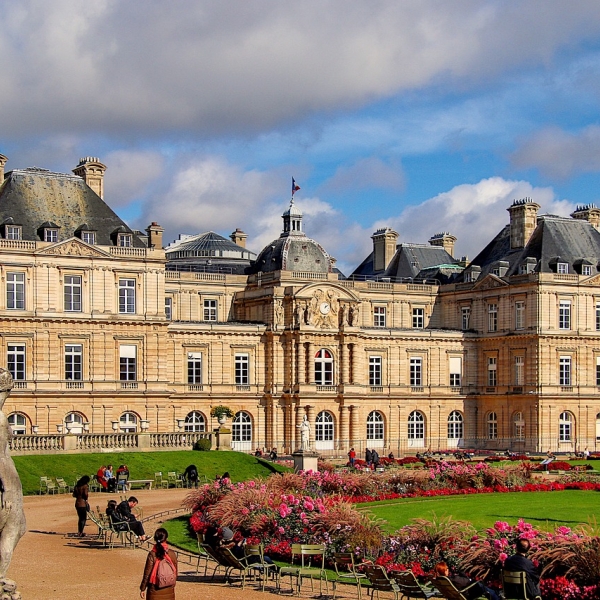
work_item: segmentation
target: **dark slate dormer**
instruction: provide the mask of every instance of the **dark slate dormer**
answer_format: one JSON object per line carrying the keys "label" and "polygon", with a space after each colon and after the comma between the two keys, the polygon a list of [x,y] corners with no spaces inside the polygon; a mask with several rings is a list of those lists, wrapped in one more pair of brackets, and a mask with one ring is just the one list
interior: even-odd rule
{"label": "dark slate dormer", "polygon": [[55,223],[50,221],[47,221],[40,225],[37,230],[37,234],[42,241],[55,243],[59,241],[59,232],[60,226]]}
{"label": "dark slate dormer", "polygon": [[585,276],[590,276],[595,273],[595,269],[593,263],[589,260],[581,258],[573,262],[573,268],[577,274]]}
{"label": "dark slate dormer", "polygon": [[19,240],[23,239],[22,234],[22,225],[16,223],[12,217],[8,217],[3,222],[0,227],[0,232],[3,238],[9,240]]}
{"label": "dark slate dormer", "polygon": [[111,240],[115,246],[124,247],[129,247],[133,246],[133,232],[123,224],[114,230],[111,234]]}
{"label": "dark slate dormer", "polygon": [[97,230],[93,229],[86,223],[84,223],[75,230],[75,236],[82,240],[84,242],[91,245],[96,245],[96,236]]}
{"label": "dark slate dormer", "polygon": [[565,259],[560,256],[556,256],[551,258],[548,262],[549,267],[552,272],[562,274],[569,274],[571,271],[569,263]]}

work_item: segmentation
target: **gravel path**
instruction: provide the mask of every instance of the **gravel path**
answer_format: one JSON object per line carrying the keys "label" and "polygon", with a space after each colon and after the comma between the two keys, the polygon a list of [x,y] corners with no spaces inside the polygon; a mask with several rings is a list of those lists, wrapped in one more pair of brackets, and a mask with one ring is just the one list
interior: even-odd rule
{"label": "gravel path", "polygon": [[[28,496],[24,501],[27,524],[27,532],[17,546],[7,575],[16,581],[25,600],[68,599],[107,597],[113,600],[133,600],[139,597],[139,585],[146,556],[146,551],[116,547],[112,550],[103,548],[95,543],[96,528],[89,520],[86,528],[87,538],[71,537],[76,530],[77,520],[73,497],[64,494],[51,496]],[[221,581],[210,583],[195,575],[195,567],[181,565],[176,591],[177,600],[219,600],[242,597],[246,600],[268,599],[274,594],[260,592],[252,582],[242,591],[238,582],[228,587]],[[179,507],[188,490],[135,491],[146,517],[161,511]],[[90,495],[90,506],[105,508],[108,499],[119,497],[106,494],[95,493]],[[151,534],[159,525],[156,521],[148,524],[147,530]],[[341,595],[348,597],[348,586],[340,586]]]}

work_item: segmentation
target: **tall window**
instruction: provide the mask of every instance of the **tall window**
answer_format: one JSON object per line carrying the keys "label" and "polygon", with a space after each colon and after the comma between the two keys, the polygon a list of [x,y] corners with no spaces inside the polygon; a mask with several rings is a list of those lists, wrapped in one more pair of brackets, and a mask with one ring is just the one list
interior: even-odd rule
{"label": "tall window", "polygon": [[366,438],[368,443],[375,441],[382,441],[384,438],[384,419],[382,414],[378,411],[373,411],[369,413],[367,420],[367,434]]}
{"label": "tall window", "polygon": [[19,344],[7,344],[7,368],[14,380],[25,380],[25,345]]}
{"label": "tall window", "polygon": [[217,321],[217,299],[204,299],[203,304],[203,321]]}
{"label": "tall window", "polygon": [[600,332],[600,302],[597,302],[595,306],[595,329]]}
{"label": "tall window", "polygon": [[204,416],[198,411],[192,411],[186,415],[184,426],[184,431],[189,432],[204,432],[206,429],[206,424]]}
{"label": "tall window", "polygon": [[82,345],[78,344],[69,344],[65,346],[65,380],[74,380],[74,381],[82,379]]}
{"label": "tall window", "polygon": [[82,310],[82,276],[64,275],[64,311],[81,312]]}
{"label": "tall window", "polygon": [[249,385],[249,355],[245,353],[243,354],[235,354],[235,381],[236,385]]}
{"label": "tall window", "polygon": [[314,366],[315,372],[315,381],[316,385],[333,385],[333,356],[327,349],[321,349],[316,353]]}
{"label": "tall window", "polygon": [[573,419],[571,413],[565,411],[560,414],[559,421],[559,442],[570,442],[572,439],[573,430],[572,432]]}
{"label": "tall window", "polygon": [[167,320],[172,320],[172,300],[174,300],[170,297],[165,297],[165,316]]}
{"label": "tall window", "polygon": [[7,309],[25,309],[25,273],[8,272],[6,276],[7,304]]}
{"label": "tall window", "polygon": [[119,279],[119,313],[135,313],[135,279]]}
{"label": "tall window", "polygon": [[373,311],[374,327],[386,327],[386,306],[374,306]]}
{"label": "tall window", "polygon": [[131,381],[137,379],[137,363],[136,359],[137,347],[134,345],[121,345],[119,350],[120,352],[120,381]]}
{"label": "tall window", "polygon": [[[600,386],[600,356],[597,356],[596,359],[596,385],[599,386]],[[9,369],[10,371],[10,366]]]}
{"label": "tall window", "polygon": [[560,356],[559,361],[559,385],[564,386],[571,386],[571,356]]}
{"label": "tall window", "polygon": [[488,357],[488,386],[495,387],[497,384],[497,357]]}
{"label": "tall window", "polygon": [[382,386],[382,356],[369,356],[369,385],[374,386]]}
{"label": "tall window", "polygon": [[422,357],[410,357],[410,383],[411,387],[419,387],[423,385],[422,370]]}
{"label": "tall window", "polygon": [[188,355],[188,360],[187,364],[188,368],[188,384],[202,384],[202,353],[194,352],[190,352]]}
{"label": "tall window", "polygon": [[412,328],[424,328],[424,308],[413,308],[412,313]]}
{"label": "tall window", "polygon": [[461,327],[464,332],[470,328],[469,323],[470,325],[471,308],[469,307],[462,307],[461,310]]}
{"label": "tall window", "polygon": [[496,332],[498,328],[498,306],[496,303],[488,304],[488,332]]}
{"label": "tall window", "polygon": [[327,411],[322,411],[316,416],[315,429],[315,442],[321,447],[332,445],[334,438],[334,422],[332,414]]}
{"label": "tall window", "polygon": [[8,416],[8,423],[14,435],[25,435],[27,430],[27,421],[26,417],[22,414],[18,413],[13,413]]}
{"label": "tall window", "polygon": [[135,433],[138,428],[138,419],[136,414],[131,412],[125,412],[120,416],[119,422],[120,430],[125,433]]}
{"label": "tall window", "polygon": [[75,434],[82,434],[84,430],[83,423],[84,425],[84,419],[82,415],[75,412],[71,412],[66,415],[64,420],[66,429],[69,432]]}
{"label": "tall window", "polygon": [[569,301],[561,300],[559,303],[559,329],[565,329],[567,330],[571,328],[571,302]]}
{"label": "tall window", "polygon": [[525,423],[522,412],[516,412],[513,417],[514,427],[514,434],[516,439],[521,440],[525,439]]}
{"label": "tall window", "polygon": [[447,425],[448,439],[457,440],[463,438],[463,417],[461,413],[457,411],[452,411],[449,416]]}
{"label": "tall window", "polygon": [[488,439],[495,440],[498,436],[498,425],[497,414],[494,412],[489,412],[487,420],[487,430],[488,436],[487,434]]}
{"label": "tall window", "polygon": [[251,417],[247,412],[241,411],[235,414],[232,424],[232,442],[237,443],[248,444],[252,442],[252,422]]}
{"label": "tall window", "polygon": [[452,387],[461,387],[462,362],[462,357],[449,357],[449,385]]}
{"label": "tall window", "polygon": [[520,330],[525,328],[525,302],[521,301],[515,302],[515,329]]}
{"label": "tall window", "polygon": [[423,445],[425,434],[424,417],[422,413],[418,411],[414,411],[409,414],[408,421],[408,435],[409,445]]}
{"label": "tall window", "polygon": [[515,361],[514,365],[515,369],[514,373],[515,381],[515,385],[520,386],[524,385],[524,356],[515,356]]}

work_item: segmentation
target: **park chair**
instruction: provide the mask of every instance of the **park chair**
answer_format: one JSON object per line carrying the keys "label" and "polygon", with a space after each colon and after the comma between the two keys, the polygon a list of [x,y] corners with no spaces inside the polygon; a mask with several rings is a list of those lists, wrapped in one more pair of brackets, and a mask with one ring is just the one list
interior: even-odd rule
{"label": "park chair", "polygon": [[214,579],[216,572],[221,568],[225,568],[225,574],[227,575],[228,568],[231,566],[229,562],[225,556],[220,552],[220,549],[213,548],[211,545],[204,542],[199,542],[199,547],[214,561],[215,565],[213,572],[211,576]]}
{"label": "park chair", "polygon": [[[311,591],[314,591],[314,579],[316,576],[319,580],[319,592],[322,597],[322,581],[325,580],[327,593],[328,593],[328,584],[327,573],[325,570],[325,552],[326,548],[324,544],[316,544],[312,545],[304,544],[292,544],[291,551],[292,555],[291,560],[291,566],[281,567],[278,578],[277,587],[278,593],[281,588],[281,581],[284,576],[289,575],[292,592],[299,595],[303,579],[308,577],[311,581]],[[315,560],[316,556],[321,556],[321,561]],[[294,576],[296,580],[296,584],[294,589],[293,580]],[[299,560],[299,564],[294,564],[295,560]]]}
{"label": "park chair", "polygon": [[90,475],[89,489],[90,491],[95,492],[101,492],[103,488],[99,482],[98,483],[97,475],[95,474],[91,476]]}
{"label": "park chair", "polygon": [[[204,560],[204,577],[207,577],[208,562],[216,562],[214,558],[207,552],[205,548],[204,535],[200,533],[197,533],[198,558],[197,562],[196,571],[196,575],[200,568],[200,562]],[[218,567],[218,563],[215,568]],[[214,571],[213,574],[214,577]]]}
{"label": "park chair", "polygon": [[63,478],[56,477],[56,483],[58,491],[58,493],[68,493],[71,491],[71,487],[70,487]]}
{"label": "park chair", "polygon": [[171,485],[176,488],[179,487],[183,487],[183,483],[181,479],[177,474],[177,473],[173,471],[174,472],[168,472],[167,477],[167,487],[171,487]]}
{"label": "park chair", "polygon": [[101,512],[96,513],[93,511],[88,511],[87,516],[98,528],[98,539],[103,538],[103,546],[112,549],[114,546],[112,532],[112,526],[109,519],[104,516]]}
{"label": "park chair", "polygon": [[376,591],[379,600],[381,591],[393,593],[394,597],[394,600],[398,600],[401,595],[401,590],[395,580],[389,578],[384,568],[379,565],[367,565],[365,568],[366,575],[371,584],[371,595],[373,596]]}
{"label": "park chair", "polygon": [[527,594],[526,581],[526,573],[523,571],[512,571],[502,570],[502,581],[505,600],[534,600],[540,598],[540,596],[531,597]]}
{"label": "park chair", "polygon": [[230,582],[230,575],[232,571],[239,571],[242,581],[242,589],[244,589],[247,574],[251,572],[254,566],[253,565],[249,565],[245,559],[238,559],[229,548],[221,547],[215,551],[217,555],[220,555],[221,559],[221,565],[226,567],[226,571],[225,576],[228,583]]}
{"label": "park chair", "polygon": [[47,478],[45,483],[46,487],[46,493],[50,494],[54,494],[58,493],[58,488],[56,484],[52,479],[48,478]]}
{"label": "park chair", "polygon": [[248,563],[249,567],[262,574],[262,591],[265,591],[265,585],[270,573],[276,574],[278,566],[273,563],[266,563],[264,559],[264,547],[262,544],[254,545],[247,545],[244,546],[246,561]]}
{"label": "park chair", "polygon": [[120,472],[117,476],[117,480],[116,487],[117,492],[122,489],[122,492],[126,492],[128,488],[128,475],[121,473]]}
{"label": "park chair", "polygon": [[160,488],[167,489],[168,487],[168,480],[164,479],[163,480],[163,476],[162,472],[155,472],[154,475],[154,488],[158,489]]}
{"label": "park chair", "polygon": [[361,579],[366,579],[366,574],[356,570],[371,563],[370,561],[356,564],[354,560],[354,554],[350,552],[338,552],[333,554],[334,567],[337,575],[337,579],[333,581],[333,598],[335,599],[338,582],[353,583],[357,585],[357,589],[358,599],[361,600]]}
{"label": "park chair", "polygon": [[42,495],[48,493],[47,485],[48,477],[44,476],[40,476],[40,481],[39,494]]}
{"label": "park chair", "polygon": [[409,571],[398,572],[394,573],[393,577],[400,588],[401,592],[403,598],[412,599],[428,599],[434,597],[439,597],[439,592],[430,587],[421,585],[412,571],[408,570]]}
{"label": "park chair", "polygon": [[[450,600],[468,600],[469,596],[469,590],[478,583],[476,581],[470,586],[459,591],[450,580],[449,578],[442,576],[432,580],[433,585],[437,588],[442,595],[443,598]],[[484,595],[477,597],[486,600]]]}

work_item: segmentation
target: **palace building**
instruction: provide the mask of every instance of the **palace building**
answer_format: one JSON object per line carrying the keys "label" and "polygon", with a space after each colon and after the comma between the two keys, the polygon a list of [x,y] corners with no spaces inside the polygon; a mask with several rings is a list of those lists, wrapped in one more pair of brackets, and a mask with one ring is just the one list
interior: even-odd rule
{"label": "palace building", "polygon": [[159,435],[149,447],[162,447],[181,432],[211,432],[218,424],[210,416],[211,406],[228,405],[236,414],[231,424],[233,448],[244,451],[276,446],[283,453],[297,448],[304,415],[310,424],[311,445],[324,454],[344,454],[352,446],[361,452],[367,447],[397,454],[461,447],[521,451],[600,449],[600,210],[592,206],[579,207],[569,218],[539,214],[540,206],[530,199],[516,200],[509,208],[509,223],[471,262],[453,257],[456,238],[447,232],[434,234],[427,244],[399,243],[399,234],[387,228],[374,232],[372,253],[347,277],[340,273],[325,247],[305,234],[302,211],[293,202],[283,215],[282,234],[257,254],[246,248],[247,235],[238,228],[227,239],[213,232],[183,237],[163,249],[162,228],[154,222],[143,232],[131,230],[103,201],[105,166],[96,157],[83,158],[70,175],[32,167],[4,172],[7,158],[0,154],[0,353],[16,384],[4,408],[21,448],[60,450],[62,437],[76,440],[68,448],[83,450],[101,447],[112,436],[120,436],[122,446],[137,447],[139,434]]}

